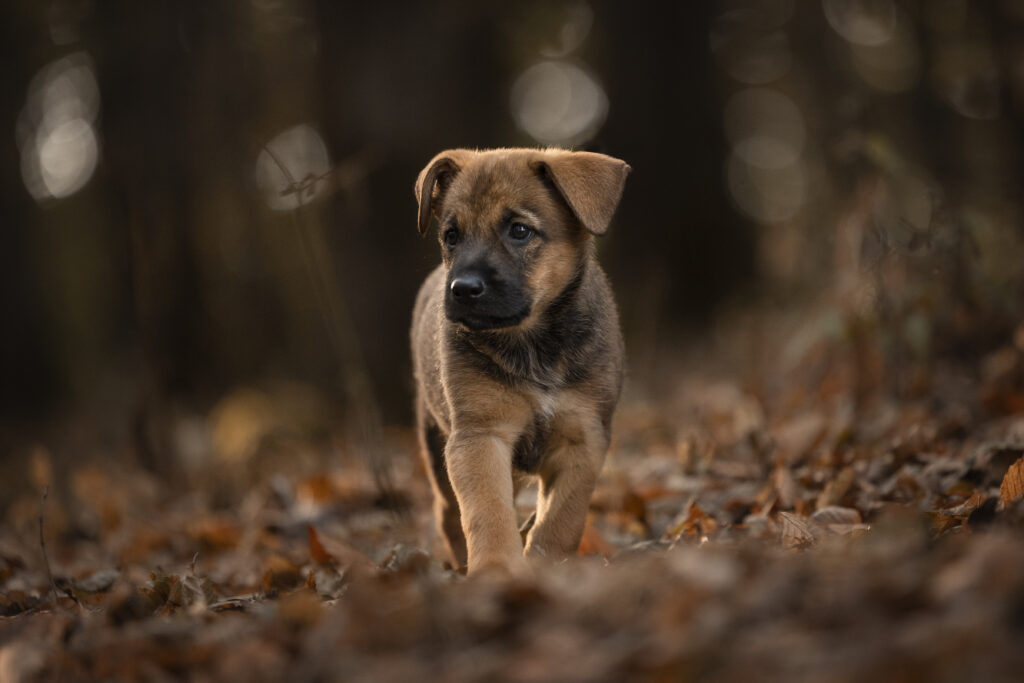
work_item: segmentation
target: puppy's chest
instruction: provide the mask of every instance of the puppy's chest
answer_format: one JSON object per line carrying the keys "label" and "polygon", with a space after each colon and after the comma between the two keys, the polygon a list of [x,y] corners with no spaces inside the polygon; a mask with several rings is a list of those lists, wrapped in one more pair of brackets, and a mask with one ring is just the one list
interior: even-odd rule
{"label": "puppy's chest", "polygon": [[540,392],[531,397],[534,408],[532,419],[514,444],[512,462],[516,469],[533,475],[539,470],[546,453],[559,443],[567,439],[571,439],[577,430],[571,415],[565,397],[554,393]]}

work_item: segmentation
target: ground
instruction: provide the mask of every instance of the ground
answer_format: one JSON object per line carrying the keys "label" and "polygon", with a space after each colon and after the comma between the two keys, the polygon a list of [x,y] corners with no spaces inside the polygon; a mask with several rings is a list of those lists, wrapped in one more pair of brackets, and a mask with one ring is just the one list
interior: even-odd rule
{"label": "ground", "polygon": [[[447,566],[431,520],[429,493],[408,428],[391,427],[375,449],[390,461],[389,477],[376,474],[364,452],[343,438],[313,391],[292,385],[238,389],[205,414],[180,414],[173,422],[178,474],[158,476],[129,457],[62,459],[41,443],[24,454],[30,485],[7,504],[0,540],[0,680],[515,680],[524,681],[713,680],[1018,680],[1024,663],[1024,423],[1013,373],[1021,371],[1023,349],[1010,344],[974,366],[934,369],[930,390],[911,396],[857,396],[842,342],[824,342],[756,375],[683,359],[658,365],[667,389],[646,389],[646,378],[635,376],[616,419],[614,441],[593,502],[579,557],[521,578],[467,577]],[[524,519],[532,501],[529,489],[518,498]]]}

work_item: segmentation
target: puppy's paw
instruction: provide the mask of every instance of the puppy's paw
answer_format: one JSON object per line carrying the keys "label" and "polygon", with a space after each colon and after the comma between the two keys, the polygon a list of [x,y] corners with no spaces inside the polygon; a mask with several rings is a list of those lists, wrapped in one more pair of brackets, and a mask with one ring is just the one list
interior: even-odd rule
{"label": "puppy's paw", "polygon": [[476,561],[471,561],[468,572],[469,576],[482,576],[499,579],[526,578],[532,576],[532,568],[522,555],[510,557],[493,555],[495,556],[485,556]]}
{"label": "puppy's paw", "polygon": [[575,555],[575,550],[568,550],[557,547],[553,547],[540,543],[528,543],[524,551],[525,557],[534,565],[554,564],[565,561],[569,557]]}

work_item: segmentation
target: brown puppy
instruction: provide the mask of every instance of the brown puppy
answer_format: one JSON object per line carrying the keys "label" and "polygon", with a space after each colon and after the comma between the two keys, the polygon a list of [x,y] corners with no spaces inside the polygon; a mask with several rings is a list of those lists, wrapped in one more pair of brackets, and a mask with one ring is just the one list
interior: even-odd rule
{"label": "brown puppy", "polygon": [[419,232],[425,235],[433,215],[437,218],[443,263],[425,280],[416,299],[411,336],[417,391],[417,428],[435,494],[435,512],[455,564],[473,573],[490,566],[516,572],[524,567],[522,543],[512,499],[523,473],[540,478],[536,520],[526,540],[525,554],[558,558],[576,551],[583,532],[589,501],[609,443],[611,422],[622,384],[624,352],[616,308],[607,279],[595,259],[593,236],[605,233],[621,197],[629,165],[606,155],[561,150],[509,149],[478,151],[458,149],[439,153],[420,174],[416,183]]}

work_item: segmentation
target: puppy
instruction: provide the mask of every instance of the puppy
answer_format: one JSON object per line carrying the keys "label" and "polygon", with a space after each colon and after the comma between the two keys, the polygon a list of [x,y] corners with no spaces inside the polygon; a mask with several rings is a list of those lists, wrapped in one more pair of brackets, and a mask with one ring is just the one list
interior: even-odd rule
{"label": "puppy", "polygon": [[623,161],[600,154],[552,149],[505,149],[482,151],[455,149],[440,153],[421,171],[415,184],[419,232],[423,235],[436,217],[443,263],[426,278],[416,299],[411,334],[415,377],[417,430],[435,495],[435,513],[455,566],[467,566],[471,574],[491,567],[515,573],[525,569],[524,550],[513,503],[515,492],[526,474],[540,479],[536,519],[525,540],[525,555],[557,558],[576,552],[583,533],[589,502],[609,444],[611,423],[623,380],[623,345],[616,308],[606,276],[595,259],[594,236],[605,234],[620,199],[630,167]]}

